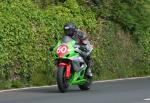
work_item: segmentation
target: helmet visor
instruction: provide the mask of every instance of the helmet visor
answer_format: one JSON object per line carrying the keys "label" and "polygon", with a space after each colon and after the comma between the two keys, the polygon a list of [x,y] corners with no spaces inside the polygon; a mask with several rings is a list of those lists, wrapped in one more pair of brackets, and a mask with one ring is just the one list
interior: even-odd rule
{"label": "helmet visor", "polygon": [[74,32],[73,30],[69,28],[70,29],[66,29],[64,30],[66,35],[71,36],[73,36]]}

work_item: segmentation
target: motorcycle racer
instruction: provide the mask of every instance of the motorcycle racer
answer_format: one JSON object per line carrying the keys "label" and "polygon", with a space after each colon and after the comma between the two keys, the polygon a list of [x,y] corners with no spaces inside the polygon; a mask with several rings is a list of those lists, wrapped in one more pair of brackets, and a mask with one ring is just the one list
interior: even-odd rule
{"label": "motorcycle racer", "polygon": [[85,61],[87,65],[87,70],[86,75],[90,77],[91,77],[93,76],[91,70],[91,57],[90,55],[93,48],[89,41],[87,36],[85,32],[82,31],[75,26],[75,24],[71,23],[66,23],[64,26],[64,30],[65,36],[70,36],[74,41],[75,39],[76,43],[79,47],[79,48],[75,50],[80,53],[81,56],[81,58],[82,56]]}

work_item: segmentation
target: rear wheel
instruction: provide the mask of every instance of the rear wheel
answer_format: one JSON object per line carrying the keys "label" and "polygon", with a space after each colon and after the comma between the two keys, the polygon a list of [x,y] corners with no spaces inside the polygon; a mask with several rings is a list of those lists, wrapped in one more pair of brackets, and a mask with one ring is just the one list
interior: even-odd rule
{"label": "rear wheel", "polygon": [[59,67],[57,71],[57,84],[60,92],[64,93],[65,92],[66,92],[69,86],[69,85],[66,78],[65,79],[65,74],[66,70],[65,67]]}
{"label": "rear wheel", "polygon": [[81,90],[89,90],[91,86],[92,82],[92,77],[87,76],[87,78],[86,76],[87,82],[86,83],[82,85],[78,85]]}

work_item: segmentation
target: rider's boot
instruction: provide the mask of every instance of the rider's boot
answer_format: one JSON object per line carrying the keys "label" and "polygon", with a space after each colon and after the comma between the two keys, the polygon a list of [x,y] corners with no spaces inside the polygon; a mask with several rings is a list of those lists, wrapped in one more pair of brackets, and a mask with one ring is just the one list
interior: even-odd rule
{"label": "rider's boot", "polygon": [[89,77],[93,77],[93,75],[91,69],[92,66],[92,62],[91,58],[87,60],[87,68],[86,75]]}

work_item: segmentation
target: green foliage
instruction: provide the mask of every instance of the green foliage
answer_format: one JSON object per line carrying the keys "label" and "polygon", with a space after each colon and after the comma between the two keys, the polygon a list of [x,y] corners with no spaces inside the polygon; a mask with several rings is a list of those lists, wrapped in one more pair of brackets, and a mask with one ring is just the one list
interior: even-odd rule
{"label": "green foliage", "polygon": [[12,83],[11,87],[16,88],[23,87],[24,85],[21,81],[17,80],[16,81],[12,81]]}
{"label": "green foliage", "polygon": [[93,71],[95,75],[95,79],[107,79],[129,77],[140,76],[149,75],[150,73],[150,64],[148,60],[146,59],[145,58],[145,49],[141,47],[135,42],[131,39],[132,37],[128,31],[125,32],[119,25],[113,22],[108,21],[101,19],[99,19],[97,30],[97,33],[95,37],[92,37],[93,42],[96,47],[93,54],[94,60],[94,69]]}
{"label": "green foliage", "polygon": [[12,83],[9,81],[5,81],[7,82],[1,82],[0,86],[0,90],[3,89],[7,89],[12,87]]}
{"label": "green foliage", "polygon": [[[30,71],[30,68],[27,62],[32,61],[34,56],[32,51],[30,50],[34,49],[32,47],[35,40],[33,38],[35,35],[31,28],[30,23],[30,19],[34,16],[31,16],[35,14],[35,12],[31,12],[35,7],[30,4],[33,2],[27,1],[25,0],[20,2],[19,0],[15,0],[11,1],[5,1],[1,2],[0,11],[0,22],[1,26],[0,27],[0,32],[1,38],[0,40],[1,44],[0,48],[1,46],[0,53],[1,51],[0,58],[1,77],[7,80],[8,80],[11,78],[13,78],[15,72],[20,71],[21,74],[22,68],[26,68],[22,71]],[[2,72],[7,72],[7,74],[5,73]]]}
{"label": "green foliage", "polygon": [[53,5],[63,3],[66,1],[64,0],[32,0],[33,2],[37,4],[42,8],[46,8],[48,5],[53,4]]}
{"label": "green foliage", "polygon": [[147,42],[150,42],[150,39],[145,40],[143,37],[149,37],[150,33],[149,34],[150,24],[150,13],[149,9],[150,5],[150,1],[148,0],[91,0],[95,6],[93,7],[92,7],[94,12],[95,11],[97,14],[97,16],[103,18],[103,19],[112,21],[117,23],[122,26],[123,29],[125,30],[129,30],[131,35],[132,35],[135,41],[141,44],[143,44],[144,48],[146,48],[146,52],[149,47],[149,43],[148,45]]}

